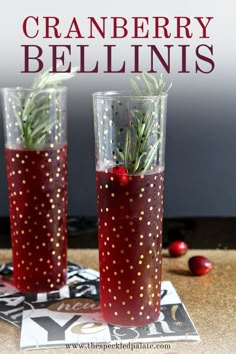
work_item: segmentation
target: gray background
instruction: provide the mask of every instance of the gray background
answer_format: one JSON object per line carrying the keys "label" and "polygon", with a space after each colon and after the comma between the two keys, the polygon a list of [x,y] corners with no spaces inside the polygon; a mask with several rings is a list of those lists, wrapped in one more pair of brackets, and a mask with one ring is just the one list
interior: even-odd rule
{"label": "gray background", "polygon": [[[93,66],[95,58],[100,59],[100,72],[96,74],[79,74],[69,83],[68,103],[69,179],[69,215],[96,215],[96,203],[93,124],[92,101],[92,93],[98,90],[127,89],[133,60],[129,44],[144,44],[141,61],[142,70],[147,70],[150,62],[146,45],[151,44],[159,45],[174,44],[170,74],[166,74],[160,65],[157,69],[165,74],[166,81],[173,84],[168,103],[165,194],[165,216],[171,217],[194,216],[236,216],[236,138],[236,119],[235,115],[236,77],[235,21],[232,9],[233,2],[226,0],[220,6],[220,2],[200,0],[196,3],[182,0],[165,2],[149,1],[136,1],[134,6],[126,1],[112,2],[107,0],[82,2],[72,0],[68,2],[48,1],[33,2],[29,0],[19,2],[8,0],[0,14],[0,44],[1,48],[0,67],[0,87],[19,86],[29,86],[34,78],[34,74],[22,74],[23,62],[23,53],[20,44],[39,44],[44,50],[45,69],[51,66],[48,44],[71,44],[73,52],[70,58],[74,66],[78,64],[78,54],[75,49],[76,44],[90,44],[89,53],[86,63],[88,68]],[[25,39],[22,30],[22,22],[26,16],[56,16],[60,18],[62,31],[66,31],[74,15],[85,32],[88,27],[86,20],[87,16],[122,16],[128,18],[132,16],[165,16],[171,19],[170,29],[174,34],[175,28],[174,16],[215,16],[214,22],[208,27],[211,38],[205,40],[195,37],[190,40],[172,38],[168,40],[136,40],[128,38],[119,41],[110,39],[102,40],[99,36],[95,39],[74,40],[62,39],[58,41],[40,38],[33,40]],[[215,71],[210,74],[195,74],[195,47],[201,43],[214,44]],[[1,121],[0,128],[0,216],[8,215],[7,185],[5,171],[4,143]],[[127,74],[103,74],[105,55],[103,44],[116,44],[118,48],[114,62],[115,68],[118,69],[122,61],[126,60]],[[192,45],[188,51],[187,61],[190,74],[179,74],[180,66],[180,52],[177,47],[180,43]],[[198,35],[198,28],[193,25],[192,30]],[[39,26],[43,34],[43,21]]]}

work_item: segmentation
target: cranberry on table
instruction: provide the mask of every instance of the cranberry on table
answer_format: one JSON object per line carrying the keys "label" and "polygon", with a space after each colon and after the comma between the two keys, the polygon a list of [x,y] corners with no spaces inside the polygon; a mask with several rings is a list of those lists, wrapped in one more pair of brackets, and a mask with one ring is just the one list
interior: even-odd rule
{"label": "cranberry on table", "polygon": [[210,272],[213,266],[210,260],[207,258],[203,256],[194,256],[189,259],[188,264],[191,271],[194,275],[200,275],[198,276],[204,275]]}
{"label": "cranberry on table", "polygon": [[178,240],[176,241],[171,242],[168,248],[169,250],[169,254],[173,257],[179,257],[183,255],[187,252],[188,248],[188,245],[183,241]]}

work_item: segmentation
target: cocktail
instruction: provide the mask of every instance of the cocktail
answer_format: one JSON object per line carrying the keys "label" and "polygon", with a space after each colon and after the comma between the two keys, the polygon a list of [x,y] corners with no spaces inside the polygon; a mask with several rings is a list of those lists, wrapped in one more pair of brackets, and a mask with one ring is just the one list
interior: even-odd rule
{"label": "cocktail", "polygon": [[15,286],[21,291],[30,292],[44,292],[57,289],[64,285],[66,281],[67,255],[67,150],[66,127],[66,87],[52,86],[52,87],[28,89],[2,89],[4,114],[5,144],[10,214],[14,277]]}
{"label": "cocktail", "polygon": [[[93,94],[95,130],[97,202],[98,217],[101,312],[106,321],[114,324],[132,326],[140,326],[153,322],[158,318],[160,311],[160,305],[162,234],[164,176],[164,162],[166,107],[167,95],[161,91],[158,95],[148,96],[140,95],[129,95],[118,92],[102,92]],[[148,80],[153,79],[147,75]]]}

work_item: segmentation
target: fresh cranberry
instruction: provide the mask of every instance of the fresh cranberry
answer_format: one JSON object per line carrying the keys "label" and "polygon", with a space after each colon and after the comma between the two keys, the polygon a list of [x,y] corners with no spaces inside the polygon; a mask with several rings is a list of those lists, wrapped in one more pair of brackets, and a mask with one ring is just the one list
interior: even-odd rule
{"label": "fresh cranberry", "polygon": [[178,240],[176,241],[171,242],[168,248],[169,250],[169,254],[173,257],[178,257],[183,255],[187,252],[188,248],[188,245],[183,241]]}
{"label": "fresh cranberry", "polygon": [[188,264],[191,271],[194,275],[200,275],[198,276],[204,275],[211,271],[211,270],[213,266],[210,260],[207,258],[203,256],[194,256],[189,259]]}
{"label": "fresh cranberry", "polygon": [[113,173],[116,174],[120,175],[121,174],[127,174],[127,172],[124,166],[115,166],[117,167],[113,167],[112,170]]}
{"label": "fresh cranberry", "polygon": [[115,166],[117,167],[113,167],[112,170],[113,174],[115,174],[118,180],[125,185],[126,184],[129,182],[129,176],[124,166]]}

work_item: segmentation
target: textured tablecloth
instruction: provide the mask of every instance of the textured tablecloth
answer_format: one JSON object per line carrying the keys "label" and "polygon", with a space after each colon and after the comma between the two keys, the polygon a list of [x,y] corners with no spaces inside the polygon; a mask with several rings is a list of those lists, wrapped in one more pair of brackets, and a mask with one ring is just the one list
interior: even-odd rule
{"label": "textured tablecloth", "polygon": [[[134,350],[133,353],[158,354],[176,353],[187,354],[198,353],[211,354],[236,353],[236,284],[235,280],[236,264],[236,250],[198,250],[190,251],[184,256],[180,258],[172,258],[168,257],[168,253],[164,250],[163,255],[163,269],[162,280],[171,280],[186,307],[192,320],[198,331],[201,338],[201,342],[169,342],[170,349],[158,349]],[[20,330],[12,325],[0,320],[0,353],[26,353],[19,349],[20,337]],[[72,261],[91,268],[98,269],[98,251],[95,249],[74,249],[68,251],[68,259]],[[213,270],[207,275],[200,277],[190,275],[187,263],[189,258],[194,255],[203,255],[209,258],[213,262],[214,266]],[[74,349],[59,348],[55,349],[32,350],[28,353],[46,354],[65,353],[104,353],[103,349]],[[11,250],[0,250],[0,264],[11,261]],[[105,350],[106,353],[121,353],[120,349]],[[122,353],[130,353],[130,350],[122,350]]]}

